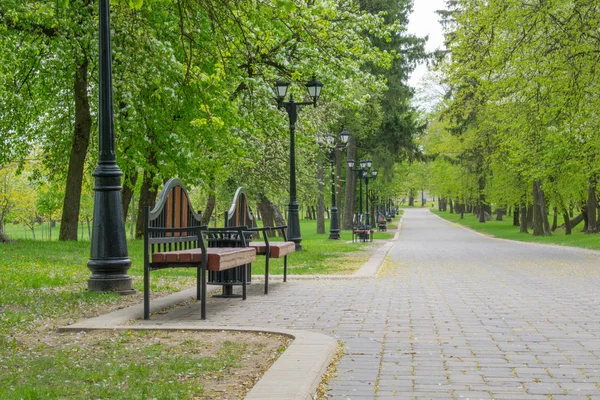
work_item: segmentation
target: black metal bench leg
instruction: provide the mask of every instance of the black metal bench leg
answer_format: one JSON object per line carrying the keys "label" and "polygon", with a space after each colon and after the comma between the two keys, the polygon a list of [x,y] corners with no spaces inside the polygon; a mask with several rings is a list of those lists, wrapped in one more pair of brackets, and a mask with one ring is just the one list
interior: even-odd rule
{"label": "black metal bench leg", "polygon": [[247,287],[246,289],[247,281],[247,269],[248,271],[247,265],[243,265],[242,268],[243,272],[242,273],[242,299],[245,300],[246,300],[246,295]]}
{"label": "black metal bench leg", "polygon": [[200,276],[201,288],[201,294],[200,298],[201,302],[201,320],[205,320],[206,318],[206,293],[207,289],[206,278],[206,271],[205,267],[206,263],[202,263],[204,264],[202,266],[198,268]]}
{"label": "black metal bench leg", "polygon": [[145,267],[144,270],[144,319],[148,321],[150,312],[149,296],[149,292],[150,288],[149,281],[149,272],[147,267]]}
{"label": "black metal bench leg", "polygon": [[265,277],[264,294],[268,294],[269,275],[269,257],[267,254],[265,264]]}
{"label": "black metal bench leg", "polygon": [[286,282],[287,282],[287,275],[288,259],[288,255],[284,256],[284,276],[283,281]]}

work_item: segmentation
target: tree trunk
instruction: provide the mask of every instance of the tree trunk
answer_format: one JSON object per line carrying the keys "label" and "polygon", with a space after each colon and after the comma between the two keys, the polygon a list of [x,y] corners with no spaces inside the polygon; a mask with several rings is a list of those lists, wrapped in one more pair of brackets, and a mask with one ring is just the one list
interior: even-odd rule
{"label": "tree trunk", "polygon": [[520,204],[520,212],[519,210],[520,218],[520,233],[528,233],[528,208],[525,202],[525,201],[522,200]]}
{"label": "tree trunk", "polygon": [[[414,196],[413,189],[410,189],[409,192],[409,201],[408,205],[409,207],[413,207],[414,205]],[[441,212],[441,207],[440,210]],[[441,201],[440,202],[441,204]]]}
{"label": "tree trunk", "polygon": [[83,176],[85,161],[89,144],[91,125],[91,118],[90,109],[87,91],[88,89],[88,59],[86,54],[83,54],[82,62],[78,67],[75,76],[74,89],[75,111],[75,119],[74,132],[71,146],[62,215],[59,237],[60,241],[76,241],[78,225]]}
{"label": "tree trunk", "polygon": [[207,201],[204,211],[203,211],[201,216],[203,225],[209,225],[213,213],[215,209],[216,203],[216,198],[213,190],[211,190],[209,195]]}
{"label": "tree trunk", "polygon": [[[353,220],[356,201],[356,173],[350,168],[346,166],[346,187],[344,199],[344,206],[342,224],[342,229],[349,230],[353,228],[354,221]],[[356,160],[356,142],[354,136],[350,136],[347,149],[347,158],[349,159]]]}
{"label": "tree trunk", "polygon": [[597,201],[595,193],[596,187],[596,183],[593,181],[591,181],[588,186],[587,210],[587,228],[585,231],[586,234],[596,233],[597,229],[596,228],[596,217]]}
{"label": "tree trunk", "polygon": [[209,194],[205,208],[201,216],[203,226],[204,225],[209,225],[210,221],[216,205],[216,195],[215,197],[216,190],[216,186],[215,182],[214,177],[211,176],[209,182]]}
{"label": "tree trunk", "polygon": [[91,222],[89,214],[87,216],[86,214],[86,219],[88,234],[88,240],[91,240]]}
{"label": "tree trunk", "polygon": [[479,221],[481,223],[485,223],[486,221],[485,215],[486,205],[485,192],[484,194],[485,186],[485,179],[481,174],[478,180],[479,200],[479,211],[478,209]]}
{"label": "tree trunk", "polygon": [[545,198],[545,194],[541,186],[541,182],[537,181],[537,186],[538,194],[540,202],[540,210],[542,221],[545,236],[551,236],[552,234],[551,228],[549,222],[549,212],[548,212]]}
{"label": "tree trunk", "polygon": [[[258,193],[259,202],[257,207],[262,217],[263,226],[279,226],[286,225],[285,220],[280,212],[279,207],[275,205],[268,199],[264,193]],[[268,232],[268,235],[271,236],[275,235],[275,232]]]}
{"label": "tree trunk", "polygon": [[520,226],[519,219],[520,214],[519,209],[517,204],[515,204],[513,208],[514,208],[513,215],[513,226]]}
{"label": "tree trunk", "polygon": [[4,232],[4,225],[3,221],[0,220],[0,243],[1,243],[12,242]]}
{"label": "tree trunk", "polygon": [[496,221],[503,221],[503,217],[506,213],[506,208],[500,208],[496,210]]}
{"label": "tree trunk", "polygon": [[342,161],[341,152],[336,150],[335,165],[336,176],[335,177],[336,202],[336,204],[338,211],[338,219],[345,214],[344,213],[345,205],[343,201],[342,192]]}
{"label": "tree trunk", "polygon": [[318,163],[317,168],[317,176],[318,196],[318,200],[316,213],[317,225],[317,234],[325,234],[325,224],[324,213],[325,209],[324,192],[324,174],[323,167],[322,163]]}
{"label": "tree trunk", "polygon": [[564,209],[563,213],[563,217],[565,222],[564,227],[565,225],[565,235],[571,235],[572,231],[571,226],[570,216],[568,211]]}
{"label": "tree trunk", "polygon": [[453,214],[454,212],[454,206],[453,202],[451,198],[448,199],[448,200],[450,208],[450,214]]}
{"label": "tree trunk", "polygon": [[565,214],[569,217],[569,219],[565,218],[565,223],[562,225],[558,227],[561,228],[565,227],[564,228],[569,230],[570,231],[574,228],[580,223],[585,220],[585,217],[583,213],[572,219],[570,219],[570,214],[567,210],[563,210],[563,218]]}
{"label": "tree trunk", "polygon": [[[134,240],[135,230],[135,197],[133,193],[132,192],[132,197],[130,202],[131,206],[130,230],[130,238]],[[89,215],[85,217],[89,220]]]}
{"label": "tree trunk", "polygon": [[259,201],[257,207],[262,218],[262,222],[264,227],[271,227],[276,225],[275,222],[273,209],[273,205],[264,193],[259,193],[258,196]]}
{"label": "tree trunk", "polygon": [[529,229],[533,229],[533,205],[529,205],[527,208],[526,213],[526,218],[527,226]]}
{"label": "tree trunk", "polygon": [[544,235],[543,218],[541,208],[541,202],[540,193],[538,189],[538,181],[534,180],[532,185],[533,207],[533,236],[540,236]]}
{"label": "tree trunk", "polygon": [[285,219],[282,214],[279,207],[278,206],[273,204],[272,206],[273,208],[273,214],[276,226],[281,226],[286,225],[286,223]]}
{"label": "tree trunk", "polygon": [[133,197],[135,185],[137,184],[138,173],[135,169],[132,173],[126,173],[123,180],[123,188],[121,193],[123,214],[123,220],[126,221],[129,213],[130,204]]}
{"label": "tree trunk", "polygon": [[553,217],[553,221],[551,229],[552,233],[553,232],[557,229],[558,217],[558,212],[557,207],[554,207]]}
{"label": "tree trunk", "polygon": [[[146,207],[154,207],[158,189],[158,185],[154,181],[155,174],[153,171],[145,170],[143,175],[143,179],[140,194],[138,206],[138,214],[136,224],[136,229],[135,236],[137,240],[143,237],[144,229],[144,211]],[[155,157],[153,151],[148,159],[152,166],[155,162]]]}

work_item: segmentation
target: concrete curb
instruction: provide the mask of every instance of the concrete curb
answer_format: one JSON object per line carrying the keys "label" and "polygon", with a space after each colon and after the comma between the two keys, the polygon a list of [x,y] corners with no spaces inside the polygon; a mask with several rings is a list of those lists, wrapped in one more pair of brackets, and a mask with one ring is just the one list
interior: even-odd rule
{"label": "concrete curb", "polygon": [[400,233],[402,226],[402,216],[398,223],[394,237],[378,248],[367,262],[355,273],[350,277],[355,278],[376,277],[379,270],[386,258],[389,252],[394,245],[394,244],[399,238]]}

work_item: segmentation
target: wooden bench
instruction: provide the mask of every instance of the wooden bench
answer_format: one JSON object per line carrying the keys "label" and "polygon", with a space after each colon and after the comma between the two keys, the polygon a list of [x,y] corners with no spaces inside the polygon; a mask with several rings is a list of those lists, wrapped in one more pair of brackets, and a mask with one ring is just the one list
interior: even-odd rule
{"label": "wooden bench", "polygon": [[[241,229],[209,229],[201,224],[200,214],[194,212],[187,192],[179,179],[175,178],[168,181],[161,192],[156,206],[151,211],[149,206],[144,211],[144,319],[149,319],[150,311],[150,271],[168,268],[197,268],[196,298],[201,301],[201,319],[206,319],[206,271],[222,271],[250,263],[256,259],[256,250],[247,246],[246,233]],[[244,279],[243,292],[243,299],[247,298]],[[217,242],[231,244],[228,246],[216,246]]]}
{"label": "wooden bench", "polygon": [[352,242],[360,241],[361,242],[373,241],[373,236],[374,230],[367,226],[362,226],[364,227],[354,227],[352,231],[353,235],[352,236]]}
{"label": "wooden bench", "polygon": [[[284,258],[284,268],[283,281],[287,282],[287,275],[288,255],[294,252],[296,248],[294,242],[288,241],[286,233],[287,225],[283,226],[256,228],[251,228],[250,231],[258,232],[262,232],[264,242],[253,241],[249,242],[249,246],[255,248],[257,255],[265,255],[265,280],[264,293],[268,295],[269,263],[269,258]],[[279,231],[283,241],[269,241],[267,233],[274,231]]]}
{"label": "wooden bench", "polygon": [[385,217],[381,214],[379,214],[378,219],[378,231],[385,232],[387,231],[387,222],[386,217]]}
{"label": "wooden bench", "polygon": [[[228,298],[239,297],[239,295],[233,293],[233,286],[243,286],[243,279],[247,284],[251,284],[252,265],[249,263],[235,268],[217,272],[209,271],[208,276],[208,283],[214,285],[219,285],[223,288],[221,294],[214,296]],[[225,212],[224,219],[224,226],[233,229],[246,229],[246,227],[255,227],[256,223],[254,217],[251,212],[244,189],[240,186],[236,191],[229,209]],[[247,243],[249,242],[254,232],[246,234]],[[225,244],[217,241],[214,245],[219,246]]]}

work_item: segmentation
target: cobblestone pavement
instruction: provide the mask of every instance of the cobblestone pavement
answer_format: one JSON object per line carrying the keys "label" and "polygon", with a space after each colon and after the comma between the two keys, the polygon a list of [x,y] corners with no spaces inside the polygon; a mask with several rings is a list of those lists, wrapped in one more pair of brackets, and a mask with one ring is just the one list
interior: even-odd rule
{"label": "cobblestone pavement", "polygon": [[248,299],[238,307],[239,299],[209,299],[208,321],[200,321],[197,303],[154,316],[150,323],[172,325],[180,322],[197,324],[265,326],[317,331],[333,336],[344,343],[345,353],[339,362],[338,375],[329,382],[329,393],[333,399],[553,399],[600,399],[600,265],[597,252],[521,243],[491,239],[445,222],[426,210],[410,209],[405,212],[400,239],[391,250],[378,278],[272,282],[269,296],[262,295],[260,284],[252,285]]}

